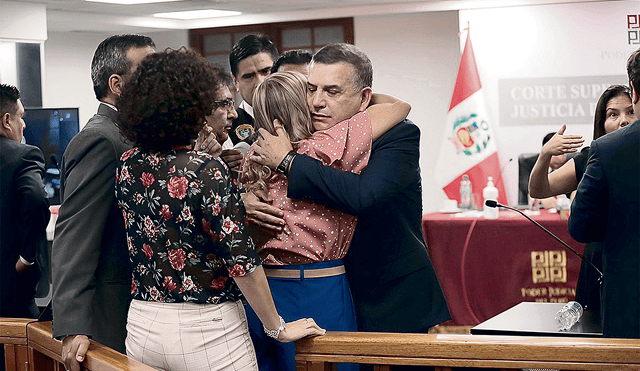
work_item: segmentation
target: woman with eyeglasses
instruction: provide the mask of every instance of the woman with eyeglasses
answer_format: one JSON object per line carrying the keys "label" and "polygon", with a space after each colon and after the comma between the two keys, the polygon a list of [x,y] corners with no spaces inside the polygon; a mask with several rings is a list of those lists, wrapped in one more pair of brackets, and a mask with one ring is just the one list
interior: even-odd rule
{"label": "woman with eyeglasses", "polygon": [[258,370],[255,353],[249,334],[242,298],[246,298],[262,322],[267,335],[282,342],[291,342],[305,336],[324,334],[323,330],[310,318],[285,323],[276,310],[260,260],[244,224],[245,210],[239,193],[231,179],[228,167],[217,158],[193,148],[195,139],[206,123],[221,123],[211,128],[224,134],[224,121],[234,115],[223,70],[195,53],[181,49],[152,54],[144,59],[124,89],[118,101],[121,133],[134,143],[134,148],[124,153],[116,175],[116,195],[124,220],[132,272],[131,292],[132,300],[127,320],[126,348],[128,356],[161,370]]}
{"label": "woman with eyeglasses", "polygon": [[238,116],[235,107],[235,103],[229,88],[232,82],[228,74],[223,74],[222,78],[223,82],[215,90],[214,96],[215,98],[213,108],[211,113],[205,117],[205,125],[198,135],[195,149],[203,151],[222,158],[230,168],[234,177],[239,171],[243,156],[243,152],[235,148],[225,148],[225,142],[230,138],[228,134],[232,127],[232,123]]}

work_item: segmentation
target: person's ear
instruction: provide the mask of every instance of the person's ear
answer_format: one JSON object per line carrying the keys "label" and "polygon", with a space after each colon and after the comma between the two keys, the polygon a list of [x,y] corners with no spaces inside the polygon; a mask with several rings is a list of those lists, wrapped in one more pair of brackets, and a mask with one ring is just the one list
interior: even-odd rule
{"label": "person's ear", "polygon": [[232,75],[233,84],[235,88],[236,92],[240,93],[239,86],[239,85],[235,75]]}
{"label": "person's ear", "polygon": [[0,135],[1,137],[10,138],[10,133],[13,131],[9,122],[10,118],[10,113],[4,113],[0,118]]}
{"label": "person's ear", "polygon": [[369,87],[365,87],[361,92],[361,105],[359,111],[363,111],[369,106],[372,96],[372,89]]}
{"label": "person's ear", "polygon": [[640,92],[638,92],[638,90],[634,88],[633,84],[631,85],[632,97],[632,103],[633,105],[637,105],[640,100]]}
{"label": "person's ear", "polygon": [[1,121],[0,121],[2,129],[3,130],[11,130],[11,127],[9,122],[11,117],[9,116],[11,115],[10,113],[6,113],[1,116]]}
{"label": "person's ear", "polygon": [[109,89],[112,94],[117,97],[121,95],[123,87],[124,87],[124,81],[123,77],[117,74],[112,74],[109,78],[108,83]]}

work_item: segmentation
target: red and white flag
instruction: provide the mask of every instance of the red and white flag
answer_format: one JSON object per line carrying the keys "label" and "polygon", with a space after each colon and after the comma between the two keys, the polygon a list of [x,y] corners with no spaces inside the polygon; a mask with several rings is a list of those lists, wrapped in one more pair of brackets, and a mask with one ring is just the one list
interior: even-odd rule
{"label": "red and white flag", "polygon": [[468,175],[472,185],[473,199],[476,206],[481,209],[483,201],[482,192],[487,183],[489,176],[493,177],[494,185],[499,191],[498,203],[507,204],[507,200],[498,157],[495,136],[487,118],[480,80],[469,35],[468,33],[458,72],[450,106],[447,116],[443,142],[437,159],[435,176],[438,183],[446,193],[449,199],[455,199],[460,203],[460,182],[464,174]]}

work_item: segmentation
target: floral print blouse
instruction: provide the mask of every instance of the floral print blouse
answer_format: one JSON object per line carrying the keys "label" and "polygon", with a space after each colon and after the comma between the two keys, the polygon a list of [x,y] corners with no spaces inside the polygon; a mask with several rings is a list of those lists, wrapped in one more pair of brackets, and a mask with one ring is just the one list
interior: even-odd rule
{"label": "floral print blouse", "polygon": [[121,156],[121,165],[116,172],[116,197],[124,218],[128,248],[132,270],[131,296],[135,299],[149,301],[168,302],[219,303],[230,300],[238,300],[243,296],[231,277],[243,276],[253,271],[260,263],[253,243],[244,224],[245,210],[239,192],[230,177],[228,167],[208,154],[187,150],[176,150],[165,153],[150,153],[134,147]]}

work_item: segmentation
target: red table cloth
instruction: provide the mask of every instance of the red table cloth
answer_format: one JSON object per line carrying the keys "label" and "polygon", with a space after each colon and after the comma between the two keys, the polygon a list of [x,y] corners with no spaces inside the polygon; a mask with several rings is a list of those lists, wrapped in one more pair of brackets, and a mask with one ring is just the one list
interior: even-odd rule
{"label": "red table cloth", "polygon": [[[431,259],[440,280],[452,317],[445,325],[474,326],[523,301],[554,302],[566,302],[575,298],[575,289],[581,263],[580,259],[554,239],[524,217],[512,211],[501,210],[499,220],[486,220],[482,217],[462,217],[458,214],[431,213],[423,215],[423,231]],[[579,252],[583,253],[584,245],[573,240],[568,233],[566,220],[562,220],[558,214],[542,210],[539,215],[529,215],[535,220]]]}

